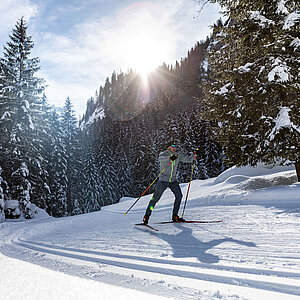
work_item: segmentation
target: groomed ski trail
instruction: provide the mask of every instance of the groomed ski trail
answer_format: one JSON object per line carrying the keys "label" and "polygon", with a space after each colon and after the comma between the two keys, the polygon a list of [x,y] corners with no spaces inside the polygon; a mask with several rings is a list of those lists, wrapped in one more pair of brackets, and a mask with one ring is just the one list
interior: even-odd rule
{"label": "groomed ski trail", "polygon": [[[67,218],[64,223],[60,220],[50,220],[34,224],[29,224],[9,235],[7,241],[11,248],[11,253],[26,255],[28,261],[43,265],[46,261],[47,266],[67,273],[100,281],[105,277],[110,284],[133,288],[155,294],[155,288],[161,295],[166,296],[172,292],[172,297],[177,298],[185,297],[192,299],[196,296],[212,299],[219,295],[220,299],[234,296],[238,299],[262,299],[266,297],[277,299],[297,299],[300,294],[300,272],[295,269],[283,271],[260,268],[247,267],[244,262],[238,261],[237,257],[245,256],[245,261],[256,259],[261,255],[272,257],[277,261],[288,260],[284,257],[292,254],[281,252],[280,258],[273,249],[263,250],[255,243],[223,235],[231,228],[232,220],[223,221],[224,225],[214,224],[193,225],[184,223],[170,224],[168,230],[165,225],[160,228],[161,232],[147,232],[143,230],[128,228],[124,225],[118,236],[114,230],[114,238],[124,243],[111,243],[109,248],[109,240],[112,235],[104,236],[99,233],[99,239],[95,238],[95,233],[87,232],[82,237],[83,231],[73,243],[62,232],[68,233],[77,217],[73,217],[73,223]],[[248,224],[250,232],[258,226],[262,228],[271,225],[251,218],[252,225],[250,225],[250,215],[244,214],[243,223]],[[44,233],[59,232],[60,243],[52,240],[43,235],[38,240],[35,236],[41,226],[45,228]],[[200,232],[219,237],[203,243],[193,235]],[[224,259],[211,251],[220,246],[224,253]],[[110,216],[116,214],[104,211],[93,214],[101,219],[101,214]],[[239,263],[230,263],[231,258],[225,258],[228,254]],[[130,236],[122,239],[122,233]],[[300,256],[294,253],[295,259]],[[226,207],[229,214],[230,208]],[[243,210],[243,206],[238,209]]]}
{"label": "groomed ski trail", "polygon": [[[164,225],[157,225],[159,232],[134,228],[133,224],[141,221],[151,195],[144,196],[128,215],[124,217],[124,212],[135,199],[130,199],[104,208],[99,212],[57,219],[49,218],[0,223],[0,252],[7,256],[39,265],[43,267],[78,277],[91,279],[97,282],[130,289],[146,293],[152,297],[163,297],[177,299],[278,299],[286,300],[300,298],[300,221],[299,200],[300,184],[266,188],[266,184],[273,184],[275,178],[290,178],[291,172],[282,173],[263,177],[255,177],[246,170],[242,177],[235,174],[222,174],[221,178],[193,182],[185,216],[192,220],[213,220],[223,219],[222,223],[198,224],[179,223]],[[152,223],[168,219],[172,210],[173,194],[167,190],[150,218]],[[263,188],[255,190],[244,190],[258,183],[261,185],[263,179]],[[182,184],[184,194],[188,185]]]}

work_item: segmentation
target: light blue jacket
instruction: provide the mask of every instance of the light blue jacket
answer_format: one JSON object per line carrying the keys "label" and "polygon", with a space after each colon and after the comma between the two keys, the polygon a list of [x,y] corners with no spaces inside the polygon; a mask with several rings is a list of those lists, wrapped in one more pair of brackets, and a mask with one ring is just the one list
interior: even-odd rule
{"label": "light blue jacket", "polygon": [[[160,164],[160,172],[164,171],[161,175],[159,179],[159,181],[169,182],[173,182],[176,181],[176,175],[179,162],[188,163],[192,163],[194,159],[194,155],[188,157],[180,154],[174,153],[176,154],[172,154],[172,152],[168,150],[164,150],[166,151],[161,152],[159,156],[158,160]],[[173,155],[178,155],[178,158],[170,163],[170,156]]]}

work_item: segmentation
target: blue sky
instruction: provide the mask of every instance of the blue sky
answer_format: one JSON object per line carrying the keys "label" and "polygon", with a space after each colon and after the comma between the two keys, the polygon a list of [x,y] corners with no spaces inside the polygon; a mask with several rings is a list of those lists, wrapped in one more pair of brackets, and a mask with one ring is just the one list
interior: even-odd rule
{"label": "blue sky", "polygon": [[17,20],[24,16],[29,26],[29,33],[33,38],[35,45],[31,55],[40,57],[41,65],[41,70],[38,75],[46,80],[47,85],[46,94],[50,103],[62,107],[67,97],[71,99],[77,116],[82,115],[85,111],[87,99],[95,94],[96,90],[105,83],[106,77],[110,77],[114,70],[126,72],[130,66],[142,72],[151,70],[162,63],[173,64],[182,57],[186,56],[187,52],[197,41],[204,40],[211,31],[210,27],[220,16],[218,6],[207,4],[202,11],[198,13],[200,6],[196,0],[152,0],[148,1],[118,0],[0,0],[0,45],[3,46],[8,41],[8,37]]}

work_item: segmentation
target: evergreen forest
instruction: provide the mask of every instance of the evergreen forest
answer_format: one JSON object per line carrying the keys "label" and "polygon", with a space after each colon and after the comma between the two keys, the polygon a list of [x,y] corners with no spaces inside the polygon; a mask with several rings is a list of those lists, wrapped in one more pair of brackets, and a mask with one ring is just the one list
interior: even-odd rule
{"label": "evergreen forest", "polygon": [[[205,179],[217,176],[229,166],[255,165],[260,162],[268,164],[295,164],[300,182],[300,132],[299,85],[300,53],[299,18],[291,19],[291,15],[300,9],[296,1],[286,1],[284,8],[275,1],[268,1],[233,1],[217,1],[224,9],[227,22],[218,21],[213,27],[212,35],[204,41],[197,42],[181,60],[172,65],[163,64],[145,78],[133,70],[114,72],[87,102],[86,112],[80,120],[76,119],[71,99],[67,98],[61,110],[50,105],[44,91],[46,82],[35,75],[40,68],[39,58],[32,58],[31,51],[34,46],[32,37],[27,34],[27,24],[23,17],[18,20],[5,46],[0,64],[0,211],[9,200],[17,200],[22,214],[27,218],[33,218],[35,205],[55,217],[86,213],[99,210],[104,206],[118,202],[123,196],[139,197],[159,173],[158,156],[170,139],[175,141],[181,154],[191,155],[198,147],[201,154],[197,157],[193,179]],[[189,182],[192,168],[191,164],[181,164],[178,176],[179,183]],[[147,191],[153,193],[153,188]]]}

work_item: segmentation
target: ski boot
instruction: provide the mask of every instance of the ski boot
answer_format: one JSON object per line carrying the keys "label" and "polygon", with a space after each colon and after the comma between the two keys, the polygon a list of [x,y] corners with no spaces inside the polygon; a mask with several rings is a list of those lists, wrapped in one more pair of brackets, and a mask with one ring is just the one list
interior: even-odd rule
{"label": "ski boot", "polygon": [[147,225],[148,223],[148,221],[150,216],[146,214],[145,215],[143,219],[143,223]]}
{"label": "ski boot", "polygon": [[175,222],[183,222],[186,220],[180,217],[176,214],[175,213],[172,217],[172,221]]}

